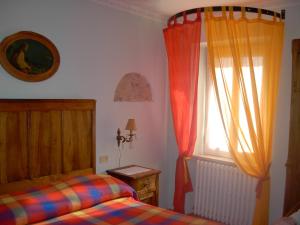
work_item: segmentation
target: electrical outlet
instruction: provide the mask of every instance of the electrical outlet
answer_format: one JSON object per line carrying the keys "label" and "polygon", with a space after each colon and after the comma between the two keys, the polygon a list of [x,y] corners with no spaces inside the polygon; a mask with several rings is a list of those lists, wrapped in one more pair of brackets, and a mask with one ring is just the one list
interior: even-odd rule
{"label": "electrical outlet", "polygon": [[99,156],[99,163],[102,164],[103,163],[107,163],[108,161],[108,155],[103,155]]}

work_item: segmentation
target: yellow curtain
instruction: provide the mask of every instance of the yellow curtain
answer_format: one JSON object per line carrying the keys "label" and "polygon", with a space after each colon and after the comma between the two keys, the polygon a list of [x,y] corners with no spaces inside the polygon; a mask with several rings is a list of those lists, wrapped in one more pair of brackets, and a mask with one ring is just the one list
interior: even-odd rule
{"label": "yellow curtain", "polygon": [[258,182],[256,192],[256,206],[253,218],[253,225],[268,225],[269,209],[270,181],[269,168],[270,170],[272,151],[272,142],[280,68],[282,53],[284,23],[275,17],[271,19],[263,18],[260,11],[255,19],[248,19],[244,9],[237,15],[233,13],[232,8],[228,13],[223,9],[221,17],[214,15],[210,7],[205,12],[206,34],[207,38],[209,73],[215,89],[215,95],[221,115],[222,121],[227,138],[229,151],[237,165],[246,173],[251,176],[258,178]]}

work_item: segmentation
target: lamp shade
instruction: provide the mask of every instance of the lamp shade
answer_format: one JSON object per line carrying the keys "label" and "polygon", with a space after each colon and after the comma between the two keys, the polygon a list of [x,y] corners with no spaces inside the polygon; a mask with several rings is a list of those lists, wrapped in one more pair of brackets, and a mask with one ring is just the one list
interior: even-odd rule
{"label": "lamp shade", "polygon": [[128,120],[125,130],[132,130],[130,131],[135,130],[136,130],[136,126],[135,119],[128,119]]}

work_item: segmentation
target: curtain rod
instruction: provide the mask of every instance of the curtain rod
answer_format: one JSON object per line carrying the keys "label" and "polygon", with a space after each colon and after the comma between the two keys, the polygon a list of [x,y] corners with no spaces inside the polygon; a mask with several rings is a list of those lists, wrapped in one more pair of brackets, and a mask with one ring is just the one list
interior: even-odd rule
{"label": "curtain rod", "polygon": [[[283,20],[285,19],[285,10],[281,10],[281,13],[276,12],[274,11],[263,9],[253,8],[255,7],[247,7],[235,6],[231,6],[233,10],[233,11],[238,12],[242,11],[242,8],[245,8],[245,12],[258,13],[260,9],[261,11],[261,14],[272,16],[274,16]],[[168,24],[170,24],[172,20],[176,19],[183,16],[184,12],[187,15],[197,13],[197,11],[204,12],[205,9],[208,8],[213,8],[211,9],[215,12],[222,11],[222,6],[215,6],[213,7],[207,7],[195,8],[180,12],[172,16],[168,19]],[[230,6],[225,6],[226,11],[228,11],[230,10]]]}

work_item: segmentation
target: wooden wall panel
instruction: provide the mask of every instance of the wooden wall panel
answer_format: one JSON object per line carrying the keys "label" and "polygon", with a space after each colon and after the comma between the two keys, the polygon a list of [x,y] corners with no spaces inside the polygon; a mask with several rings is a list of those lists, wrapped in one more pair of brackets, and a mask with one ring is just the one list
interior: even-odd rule
{"label": "wooden wall panel", "polygon": [[88,168],[93,167],[93,150],[92,152],[93,147],[92,143],[93,141],[93,137],[92,133],[93,129],[92,124],[92,111],[63,111],[63,121],[62,125],[63,135],[63,172],[69,172],[73,170],[84,169]]}
{"label": "wooden wall panel", "polygon": [[2,184],[16,181],[28,178],[28,173],[27,140],[27,112],[0,112],[0,183]]}
{"label": "wooden wall panel", "polygon": [[290,116],[290,125],[289,142],[289,146],[288,159],[286,165],[286,181],[285,194],[284,211],[284,215],[289,215],[293,211],[295,211],[300,204],[300,163],[299,165],[300,157],[300,39],[296,40],[293,40],[293,56],[292,79],[291,107]]}
{"label": "wooden wall panel", "polygon": [[61,119],[61,111],[56,111],[40,112],[34,111],[30,112],[29,133],[29,144],[30,152],[29,159],[29,172],[31,178],[35,178],[43,176],[56,174],[60,174],[62,170],[62,160]]}

